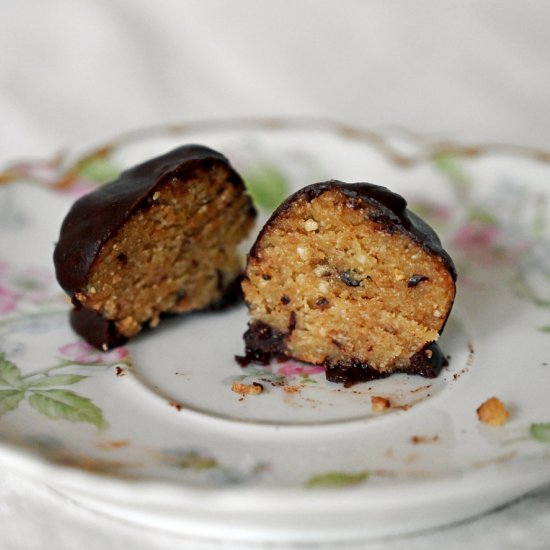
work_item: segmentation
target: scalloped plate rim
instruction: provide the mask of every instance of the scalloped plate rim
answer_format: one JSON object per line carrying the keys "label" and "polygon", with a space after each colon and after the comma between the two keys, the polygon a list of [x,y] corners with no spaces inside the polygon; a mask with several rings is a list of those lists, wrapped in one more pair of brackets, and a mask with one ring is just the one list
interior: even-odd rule
{"label": "scalloped plate rim", "polygon": [[[158,500],[171,499],[179,504],[183,501],[210,508],[214,504],[219,505],[222,510],[238,501],[244,506],[254,505],[271,512],[276,509],[282,498],[290,499],[292,509],[308,506],[319,509],[324,507],[333,508],[334,489],[306,491],[302,488],[261,488],[263,500],[256,502],[258,488],[195,488],[158,480],[129,479],[102,475],[79,468],[71,468],[53,463],[29,450],[5,441],[0,441],[0,461],[12,467],[15,471],[58,488],[79,492],[86,488],[97,489],[97,493],[118,493],[117,498],[135,498],[137,490],[142,496],[152,498],[155,494]],[[398,495],[392,485],[375,486],[360,485],[352,489],[336,490],[342,506],[366,508],[377,499],[381,499],[388,506],[406,492],[408,498],[420,488],[429,490],[431,496],[445,495],[451,489],[457,492],[456,473],[440,478],[408,481],[399,488]],[[519,496],[550,482],[550,470],[541,478],[541,471],[534,473],[525,470],[513,473],[502,482],[502,471],[509,469],[507,465],[481,470],[469,470],[458,476],[465,481],[458,492],[466,493],[472,489],[468,481],[473,481],[480,475],[488,476],[494,473],[501,482],[495,491],[515,487]],[[292,123],[293,117],[272,117],[268,119],[253,119],[260,124],[267,124],[265,129],[269,129],[269,121],[281,120],[288,124]],[[330,133],[338,129],[338,122],[329,122],[335,126],[331,129],[319,128]],[[433,145],[428,141],[419,149],[427,151]],[[540,158],[529,158],[534,162],[548,163]],[[288,512],[289,505],[287,501],[285,507]],[[50,483],[47,479],[56,480]]]}

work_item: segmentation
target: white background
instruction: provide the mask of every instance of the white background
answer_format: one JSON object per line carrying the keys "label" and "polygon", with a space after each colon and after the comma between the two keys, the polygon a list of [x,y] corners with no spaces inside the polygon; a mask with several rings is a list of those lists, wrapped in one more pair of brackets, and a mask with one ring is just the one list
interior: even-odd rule
{"label": "white background", "polygon": [[[94,144],[125,130],[147,125],[204,118],[250,115],[310,115],[323,116],[374,129],[398,125],[432,136],[443,135],[469,140],[518,143],[550,150],[550,2],[515,0],[470,1],[406,0],[367,1],[353,0],[1,0],[0,11],[0,164],[19,157],[47,157],[62,149]],[[0,473],[0,547],[13,550],[48,548],[203,548],[198,543],[119,524],[84,511],[46,490],[6,473]],[[440,532],[367,546],[371,548],[548,548],[550,544],[550,491],[546,491],[490,516]]]}
{"label": "white background", "polygon": [[462,1],[258,0],[3,0],[0,6],[0,155],[4,159],[31,153],[44,154],[71,144],[97,141],[132,127],[197,118],[237,115],[274,114],[321,115],[374,128],[396,123],[424,133],[441,132],[458,136],[535,145],[550,149],[550,5],[544,1],[522,0]]}

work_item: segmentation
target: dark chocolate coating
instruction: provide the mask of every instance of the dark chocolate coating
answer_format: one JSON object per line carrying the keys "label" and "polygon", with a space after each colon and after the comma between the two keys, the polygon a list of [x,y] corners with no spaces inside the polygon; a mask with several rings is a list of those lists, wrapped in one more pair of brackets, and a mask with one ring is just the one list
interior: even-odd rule
{"label": "dark chocolate coating", "polygon": [[[313,184],[303,188],[286,199],[273,213],[260,232],[249,254],[249,259],[257,257],[261,240],[264,234],[295,201],[304,198],[309,202],[328,191],[338,190],[348,199],[347,203],[350,208],[360,208],[367,204],[376,207],[376,213],[369,218],[380,225],[383,230],[392,233],[399,232],[405,234],[430,254],[439,257],[455,283],[457,275],[453,261],[444,249],[438,236],[428,224],[408,209],[406,199],[384,187],[368,183],[357,183],[349,184],[336,180],[329,181]],[[374,369],[367,364],[357,359],[351,359],[345,363],[332,364],[324,363],[327,379],[348,386],[358,383],[386,377],[393,373],[401,372],[429,377],[434,377],[438,375],[442,367],[448,364],[437,343],[431,342],[410,358],[410,365],[406,368],[386,373]],[[281,332],[260,321],[251,322],[244,336],[245,344],[245,356],[236,358],[241,367],[251,363],[267,364],[271,358],[292,358],[286,348],[286,340],[290,333]],[[355,286],[356,282],[350,273],[346,272],[340,275],[342,282],[349,286]],[[409,286],[415,286],[425,278],[417,275],[417,279],[409,282]],[[430,358],[426,354],[426,349],[431,351]],[[446,318],[440,332],[445,326]]]}
{"label": "dark chocolate coating", "polygon": [[76,201],[67,215],[62,225],[59,239],[54,252],[54,261],[57,279],[62,288],[70,295],[82,289],[87,282],[92,265],[103,244],[137,211],[150,205],[148,200],[160,185],[175,177],[183,179],[194,170],[201,169],[206,170],[217,164],[225,165],[229,170],[229,181],[237,187],[244,189],[244,183],[238,174],[233,170],[225,156],[209,148],[198,145],[186,145],[134,167],[122,173],[117,180],[103,186]]}
{"label": "dark chocolate coating", "polygon": [[244,367],[251,363],[255,363],[263,365],[267,365],[273,357],[285,359],[286,343],[285,341],[289,333],[285,333],[271,327],[267,324],[260,321],[256,321],[250,325],[248,331],[244,334],[245,348],[245,356],[236,356],[237,362]]}
{"label": "dark chocolate coating", "polygon": [[[392,374],[403,373],[431,378],[437,377],[443,367],[449,365],[437,342],[431,342],[411,357],[410,364],[407,368],[394,370],[390,372],[382,372],[357,359],[333,364],[326,362],[321,364],[325,369],[327,381],[342,383],[346,388],[355,384],[388,377]],[[249,328],[244,335],[245,347],[245,356],[235,356],[236,360],[243,368],[252,363],[267,365],[273,357],[279,360],[292,359],[291,355],[287,353],[286,340],[290,333],[281,332],[260,321],[256,321],[250,324]],[[429,350],[431,354],[425,354]]]}
{"label": "dark chocolate coating", "polygon": [[[347,364],[338,364],[326,365],[326,379],[333,382],[342,383],[346,388],[355,384],[388,377],[392,374],[401,373],[412,375],[419,375],[428,378],[433,378],[437,377],[443,367],[448,365],[448,362],[444,356],[439,346],[436,342],[428,344],[411,358],[411,363],[407,368],[394,370],[390,373],[381,372],[370,367],[366,364],[359,361],[352,361]],[[426,350],[432,351],[431,357],[427,358]]]}
{"label": "dark chocolate coating", "polygon": [[78,305],[70,312],[70,323],[74,331],[81,336],[90,344],[95,347],[104,351],[125,344],[128,340],[118,332],[113,321],[107,319],[97,312]]}
{"label": "dark chocolate coating", "polygon": [[[81,305],[75,297],[76,293],[82,290],[88,280],[94,262],[102,247],[132,215],[142,209],[147,209],[157,188],[172,178],[178,178],[184,186],[185,179],[197,170],[208,170],[218,164],[228,169],[228,181],[237,188],[245,189],[244,182],[222,154],[203,146],[191,144],[179,147],[165,154],[138,165],[122,173],[117,180],[103,186],[76,201],[63,221],[58,242],[54,251],[54,262],[57,280],[61,286],[72,298],[75,308],[71,315],[71,323],[75,331],[96,347],[106,349],[122,344],[125,339],[117,332],[113,323],[95,312],[91,312]],[[237,295],[234,283],[226,289],[231,296],[223,296],[213,307],[221,307],[232,302]],[[251,215],[257,214],[251,205]]]}

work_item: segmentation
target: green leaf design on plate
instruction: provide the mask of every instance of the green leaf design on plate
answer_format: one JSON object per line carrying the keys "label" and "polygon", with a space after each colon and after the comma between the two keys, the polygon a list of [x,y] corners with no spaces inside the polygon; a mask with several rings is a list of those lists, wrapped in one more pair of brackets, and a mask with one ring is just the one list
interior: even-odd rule
{"label": "green leaf design on plate", "polygon": [[352,486],[363,482],[367,480],[369,476],[369,471],[350,472],[333,471],[311,477],[306,483],[307,487],[314,488],[334,488]]}
{"label": "green leaf design on plate", "polygon": [[31,390],[32,394],[29,399],[29,404],[39,412],[48,417],[54,419],[64,419],[73,422],[83,422],[93,424],[100,430],[106,429],[109,426],[103,417],[101,409],[94,405],[90,399],[78,395],[71,391],[65,390],[54,389],[52,390]]}
{"label": "green leaf design on plate", "polygon": [[19,404],[24,397],[26,393],[22,390],[0,390],[0,413],[8,412],[15,409]]}
{"label": "green leaf design on plate", "polygon": [[471,206],[468,212],[468,217],[470,221],[474,222],[478,222],[490,226],[497,225],[498,221],[497,217],[492,213],[486,209],[480,206]]}
{"label": "green leaf design on plate", "polygon": [[203,456],[197,453],[193,452],[189,452],[180,458],[178,464],[181,468],[188,468],[199,471],[202,470],[214,469],[219,467],[219,463],[215,458],[208,456]]}
{"label": "green leaf design on plate", "polygon": [[79,175],[88,180],[99,183],[105,183],[115,179],[119,176],[120,171],[110,160],[103,157],[96,157],[88,160],[80,167]]}
{"label": "green leaf design on plate", "polygon": [[550,422],[548,423],[531,423],[529,432],[531,437],[536,440],[542,442],[546,443],[550,443]]}
{"label": "green leaf design on plate", "polygon": [[15,388],[22,388],[23,384],[21,373],[20,369],[13,363],[7,360],[4,353],[0,351],[0,386],[9,386]]}
{"label": "green leaf design on plate", "polygon": [[257,207],[270,211],[275,209],[283,200],[288,194],[288,183],[284,175],[277,169],[268,165],[263,165],[247,173],[244,177],[247,189]]}
{"label": "green leaf design on plate", "polygon": [[[528,300],[537,306],[546,308],[550,307],[550,301],[544,297],[540,297],[537,293],[537,289],[533,288],[533,285],[526,279],[526,274],[519,270],[510,281],[511,287],[520,298]],[[550,332],[550,325],[549,325],[538,328],[544,332]]]}
{"label": "green leaf design on plate", "polygon": [[471,186],[472,182],[470,175],[465,171],[454,155],[446,153],[439,153],[434,159],[434,163],[437,168],[449,178],[452,182],[461,187],[467,187]]}
{"label": "green leaf design on plate", "polygon": [[35,381],[31,381],[27,383],[27,387],[32,389],[37,388],[47,388],[52,387],[69,385],[74,384],[88,377],[87,376],[71,374],[61,375],[49,376],[39,379]]}
{"label": "green leaf design on plate", "polygon": [[317,380],[311,378],[309,374],[302,374],[299,376],[301,383],[317,384]]}
{"label": "green leaf design on plate", "polygon": [[547,325],[539,327],[539,330],[546,333],[550,333],[550,325]]}

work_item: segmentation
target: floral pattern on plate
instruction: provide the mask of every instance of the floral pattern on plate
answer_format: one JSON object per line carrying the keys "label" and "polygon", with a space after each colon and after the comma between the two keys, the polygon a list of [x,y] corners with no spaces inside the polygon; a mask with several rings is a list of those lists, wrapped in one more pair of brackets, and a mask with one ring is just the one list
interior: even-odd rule
{"label": "floral pattern on plate", "polygon": [[[339,126],[272,123],[253,126],[189,125],[133,135],[104,145],[71,163],[64,158],[13,165],[0,174],[0,271],[0,438],[4,444],[73,470],[94,472],[118,480],[160,482],[185,489],[229,490],[242,485],[265,498],[273,491],[289,489],[306,495],[314,493],[318,503],[329,505],[333,498],[322,496],[327,489],[361,497],[360,505],[367,505],[377,490],[400,491],[414,481],[458,483],[482,469],[489,476],[496,468],[500,489],[528,470],[541,483],[547,481],[550,435],[546,390],[550,383],[548,329],[549,282],[548,181],[550,167],[546,158],[535,153],[515,155],[489,147],[485,152],[461,147],[432,147],[419,152],[416,158],[402,156],[384,137]],[[241,352],[246,316],[242,308],[216,315],[200,314],[166,322],[155,334],[145,334],[124,347],[103,354],[77,339],[67,324],[68,301],[55,283],[50,248],[65,212],[75,198],[116,176],[121,169],[178,144],[181,140],[205,143],[226,153],[242,173],[264,219],[285,195],[308,183],[333,177],[347,181],[369,180],[388,185],[406,196],[411,208],[435,227],[460,270],[457,306],[442,338],[452,365],[434,381],[401,375],[347,389],[326,382],[322,368],[289,361],[241,368],[232,359]],[[511,409],[510,421],[501,429],[481,426],[475,409],[491,395],[498,395]],[[233,383],[265,385],[265,391],[243,398],[231,390]],[[107,499],[93,476],[80,481],[89,493]],[[372,397],[382,397],[395,405],[381,414],[371,409]],[[496,494],[496,484],[477,488],[478,492]],[[63,470],[56,470],[56,481],[65,484]],[[519,489],[510,489],[507,499],[521,494]],[[315,513],[315,503],[302,512]]]}

